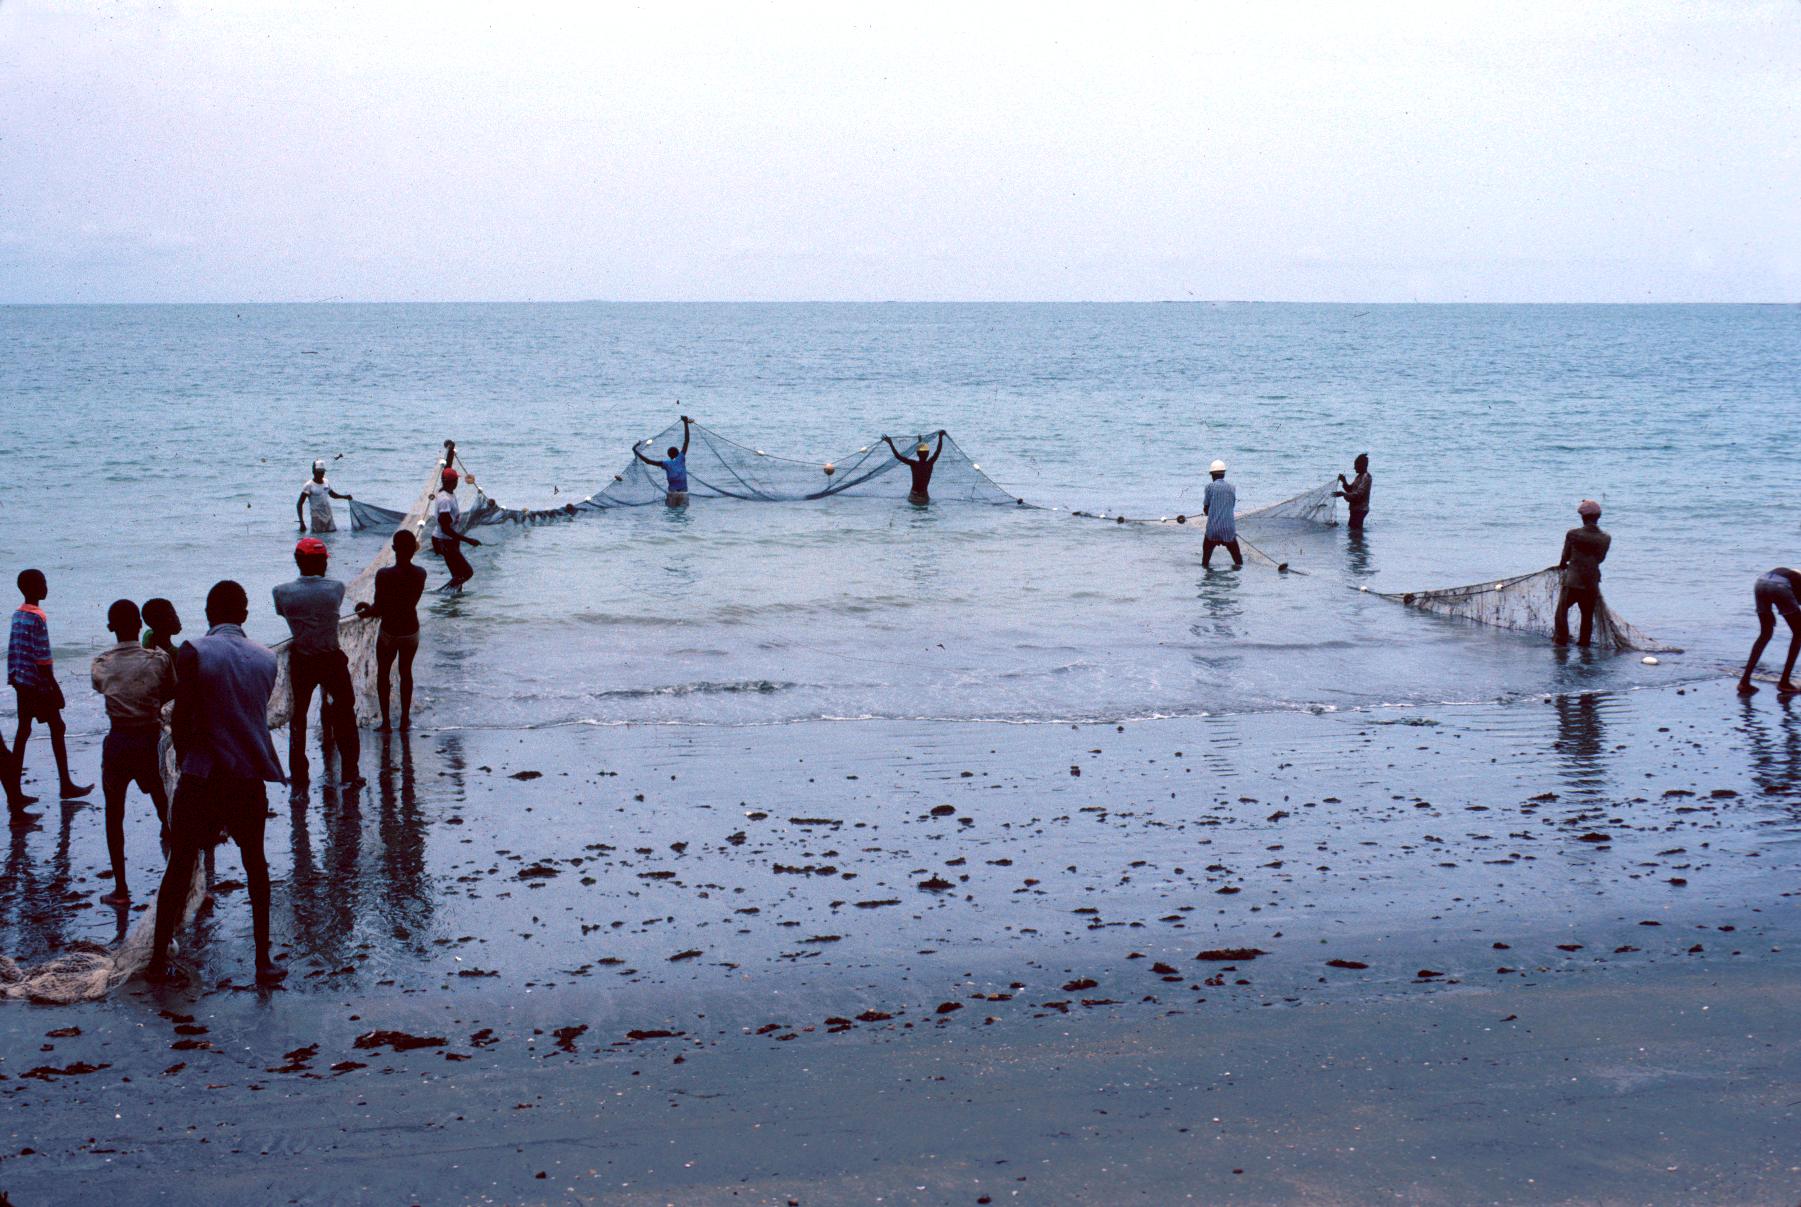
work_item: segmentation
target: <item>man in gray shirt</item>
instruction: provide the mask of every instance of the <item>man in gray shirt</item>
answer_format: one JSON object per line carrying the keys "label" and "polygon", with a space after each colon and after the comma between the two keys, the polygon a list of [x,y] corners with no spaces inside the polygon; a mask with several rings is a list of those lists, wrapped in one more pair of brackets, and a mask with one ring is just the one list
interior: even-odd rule
{"label": "man in gray shirt", "polygon": [[321,731],[337,743],[341,764],[339,782],[353,788],[366,782],[360,774],[360,741],[355,714],[354,691],[347,660],[338,641],[340,612],[346,588],[342,582],[325,577],[329,553],[323,541],[309,537],[297,542],[294,557],[301,577],[273,588],[274,608],[288,623],[293,637],[288,650],[292,703],[289,724],[291,782],[305,784],[309,774],[305,748],[307,715],[315,687],[321,692]]}
{"label": "man in gray shirt", "polygon": [[214,585],[206,600],[208,634],[184,645],[176,657],[176,693],[172,733],[181,773],[170,809],[170,855],[158,896],[152,953],[144,975],[155,982],[182,978],[167,967],[167,953],[201,854],[228,836],[239,846],[252,913],[257,982],[278,983],[287,971],[271,958],[270,921],[271,888],[264,848],[266,805],[265,784],[283,779],[267,725],[268,702],[276,679],[276,658],[270,650],[246,638],[242,626],[248,615],[248,599],[240,584],[226,579]]}

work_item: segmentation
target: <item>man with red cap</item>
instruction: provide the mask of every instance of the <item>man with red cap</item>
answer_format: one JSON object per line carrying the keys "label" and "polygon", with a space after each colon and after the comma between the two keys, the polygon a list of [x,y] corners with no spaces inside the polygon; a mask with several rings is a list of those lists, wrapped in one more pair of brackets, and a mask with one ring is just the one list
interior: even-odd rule
{"label": "man with red cap", "polygon": [[290,721],[290,780],[302,784],[309,778],[305,743],[308,710],[315,687],[321,692],[322,731],[328,726],[338,745],[341,766],[339,781],[350,788],[365,782],[359,770],[360,742],[355,713],[354,692],[346,656],[339,645],[339,623],[345,584],[325,576],[329,554],[325,543],[311,536],[296,543],[294,557],[301,576],[273,588],[274,608],[289,623],[292,639],[289,648],[289,675],[292,698]]}
{"label": "man with red cap", "polygon": [[458,547],[463,543],[478,547],[481,542],[465,535],[457,527],[460,517],[460,508],[455,494],[460,478],[457,470],[447,465],[441,473],[441,487],[432,504],[428,526],[433,549],[444,561],[451,575],[450,580],[443,589],[460,593],[463,584],[473,577],[473,569]]}
{"label": "man with red cap", "polygon": [[1569,645],[1568,610],[1573,604],[1580,610],[1579,646],[1588,646],[1591,642],[1595,610],[1600,600],[1601,564],[1607,556],[1612,537],[1600,529],[1598,522],[1602,511],[1600,504],[1593,500],[1583,500],[1576,509],[1583,525],[1567,532],[1558,568],[1564,573],[1554,618],[1554,642],[1559,645]]}

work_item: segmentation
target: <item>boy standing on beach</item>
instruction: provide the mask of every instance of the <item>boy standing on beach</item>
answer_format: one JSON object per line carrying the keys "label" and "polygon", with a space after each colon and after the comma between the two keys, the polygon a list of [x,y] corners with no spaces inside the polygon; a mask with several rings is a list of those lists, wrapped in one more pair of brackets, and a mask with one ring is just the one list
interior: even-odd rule
{"label": "boy standing on beach", "polygon": [[76,799],[91,793],[93,785],[79,786],[70,778],[61,710],[66,702],[55,678],[46,615],[40,604],[48,593],[46,576],[38,569],[26,569],[17,576],[17,584],[24,600],[12,617],[7,660],[9,683],[13,686],[17,700],[18,725],[13,752],[17,773],[22,776],[25,750],[34,720],[47,725],[60,779],[60,794],[63,799]]}
{"label": "boy standing on beach", "polygon": [[1224,546],[1232,557],[1235,568],[1242,568],[1243,560],[1236,534],[1235,519],[1236,489],[1224,479],[1228,468],[1223,460],[1214,460],[1210,467],[1211,480],[1205,490],[1203,498],[1203,514],[1207,519],[1203,543],[1202,562],[1203,569],[1210,568],[1210,558],[1215,547]]}
{"label": "boy standing on beach", "polygon": [[126,877],[124,849],[124,813],[127,790],[134,781],[151,799],[167,842],[167,806],[158,751],[162,705],[175,696],[173,661],[161,650],[142,645],[140,609],[130,600],[118,600],[109,608],[107,625],[119,643],[95,657],[91,669],[92,687],[105,698],[110,727],[102,748],[102,782],[107,840],[113,875],[113,889],[100,899],[106,904],[125,907],[131,900]]}

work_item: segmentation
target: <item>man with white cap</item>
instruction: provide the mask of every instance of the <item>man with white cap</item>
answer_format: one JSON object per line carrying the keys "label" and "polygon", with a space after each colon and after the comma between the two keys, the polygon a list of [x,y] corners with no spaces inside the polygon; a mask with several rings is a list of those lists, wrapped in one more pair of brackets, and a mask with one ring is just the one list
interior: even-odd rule
{"label": "man with white cap", "polygon": [[1573,605],[1580,609],[1579,646],[1588,646],[1591,642],[1595,609],[1600,600],[1601,564],[1607,556],[1612,537],[1600,529],[1598,521],[1602,513],[1600,503],[1587,498],[1578,505],[1577,512],[1582,521],[1581,526],[1567,531],[1558,568],[1564,574],[1554,617],[1554,642],[1559,645],[1569,645],[1568,610]]}
{"label": "man with white cap", "polygon": [[340,494],[331,489],[326,478],[326,466],[324,461],[315,459],[312,469],[312,478],[304,484],[297,500],[296,511],[299,528],[304,531],[309,527],[304,513],[309,499],[311,500],[311,530],[314,534],[336,530],[331,499],[351,500],[352,496],[348,494]]}
{"label": "man with white cap", "polygon": [[298,541],[293,555],[301,576],[273,588],[274,610],[288,622],[292,637],[287,654],[291,692],[289,776],[297,784],[308,779],[306,748],[307,714],[315,688],[321,693],[322,730],[328,726],[338,745],[341,766],[340,783],[350,788],[364,783],[359,770],[360,741],[355,712],[354,691],[347,658],[339,643],[340,612],[346,588],[342,582],[326,577],[329,551],[323,542],[311,536]]}
{"label": "man with white cap", "polygon": [[1243,560],[1236,533],[1235,518],[1236,491],[1225,479],[1227,467],[1223,460],[1214,460],[1210,467],[1211,480],[1206,487],[1203,497],[1203,514],[1207,519],[1203,543],[1202,568],[1210,568],[1210,558],[1215,547],[1224,546],[1232,557],[1235,568],[1242,568]]}

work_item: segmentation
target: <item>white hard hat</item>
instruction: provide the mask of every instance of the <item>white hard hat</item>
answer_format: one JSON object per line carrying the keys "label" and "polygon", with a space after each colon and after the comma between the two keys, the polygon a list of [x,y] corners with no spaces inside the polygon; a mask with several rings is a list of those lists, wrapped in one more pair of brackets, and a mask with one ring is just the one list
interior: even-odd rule
{"label": "white hard hat", "polygon": [[1222,460],[1214,460],[1210,467],[1210,472],[1222,473],[1227,470],[1227,464]]}

